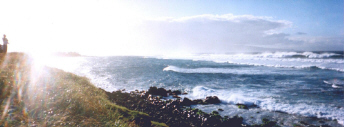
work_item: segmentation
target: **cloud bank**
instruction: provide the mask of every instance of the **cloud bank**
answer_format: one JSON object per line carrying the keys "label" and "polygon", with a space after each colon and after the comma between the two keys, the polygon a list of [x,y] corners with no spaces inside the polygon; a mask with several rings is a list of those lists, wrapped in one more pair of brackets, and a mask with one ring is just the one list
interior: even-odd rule
{"label": "cloud bank", "polygon": [[343,50],[343,38],[321,37],[314,37],[306,36],[306,34],[300,34],[293,36],[282,31],[292,27],[292,23],[290,21],[280,20],[275,20],[269,17],[260,17],[249,15],[242,15],[236,16],[231,14],[221,15],[209,15],[203,15],[179,18],[164,18],[142,21],[137,27],[138,34],[142,36],[137,38],[137,40],[141,40],[146,45],[141,47],[161,53],[173,53],[177,52],[198,53],[219,53],[242,52],[280,51],[282,50],[286,51],[299,50],[297,51],[326,50]]}

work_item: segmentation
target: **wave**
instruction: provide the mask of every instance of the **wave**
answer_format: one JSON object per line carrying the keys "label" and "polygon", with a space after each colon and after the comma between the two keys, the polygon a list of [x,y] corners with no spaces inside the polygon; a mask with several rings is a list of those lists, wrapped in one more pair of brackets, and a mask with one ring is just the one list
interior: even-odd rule
{"label": "wave", "polygon": [[280,68],[288,68],[305,69],[316,69],[331,70],[335,71],[344,72],[344,65],[342,64],[334,64],[318,63],[310,63],[312,64],[306,63],[307,64],[302,63],[298,63],[294,61],[296,63],[279,62],[281,63],[274,62],[268,63],[262,63],[257,61],[247,62],[236,62],[228,61],[228,63],[243,65],[261,66],[273,67]]}
{"label": "wave", "polygon": [[332,79],[334,80],[324,80],[323,82],[330,85],[334,88],[344,88],[344,80],[336,79]]}
{"label": "wave", "polygon": [[194,55],[172,56],[163,56],[162,59],[185,59],[197,61],[211,61],[219,63],[226,63],[246,65],[261,66],[289,68],[312,69],[319,69],[332,70],[337,71],[344,72],[344,59],[333,58],[338,56],[343,57],[343,54],[333,53],[322,53],[304,52],[300,53],[296,52],[276,52],[274,53],[267,53],[245,54],[208,54]]}
{"label": "wave", "polygon": [[171,71],[181,73],[206,73],[213,74],[217,73],[226,74],[249,74],[253,75],[264,74],[280,74],[280,73],[272,71],[273,70],[265,70],[263,71],[259,69],[255,68],[235,68],[237,69],[229,68],[181,68],[174,66],[168,66],[164,68],[163,71]]}
{"label": "wave", "polygon": [[[270,98],[274,95],[268,95],[268,92],[265,92],[263,96],[261,93],[243,92],[245,91],[235,90],[230,91],[226,90],[217,90],[202,86],[197,86],[192,89],[192,97],[195,99],[204,98],[207,96],[218,96],[222,103],[227,104],[239,104],[237,103],[248,105],[256,105],[263,109],[273,111],[279,111],[286,112],[290,114],[299,114],[304,116],[311,117],[324,118],[332,120],[337,119],[340,124],[344,125],[344,108],[342,107],[339,108],[335,107],[331,107],[327,105],[323,104],[316,104],[312,105],[303,103],[298,103],[294,104],[286,103],[281,102],[277,103],[277,100]],[[264,97],[259,97],[258,95],[262,96]]]}
{"label": "wave", "polygon": [[266,53],[249,54],[236,54],[240,56],[250,57],[267,58],[306,58],[317,59],[336,58],[344,58],[343,54],[334,53],[328,52],[321,53],[307,52],[271,52],[264,52]]}

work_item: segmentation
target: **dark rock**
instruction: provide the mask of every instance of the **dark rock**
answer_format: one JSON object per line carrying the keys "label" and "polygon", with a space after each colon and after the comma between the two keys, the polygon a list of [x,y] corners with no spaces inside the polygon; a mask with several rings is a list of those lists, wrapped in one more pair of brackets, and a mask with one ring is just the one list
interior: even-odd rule
{"label": "dark rock", "polygon": [[272,127],[276,125],[278,123],[275,121],[270,121],[269,119],[265,118],[262,119],[263,124],[260,126],[267,127]]}
{"label": "dark rock", "polygon": [[225,111],[223,109],[219,108],[218,111]]}
{"label": "dark rock", "polygon": [[167,97],[167,92],[164,88],[150,87],[147,93],[150,94],[155,95],[159,95],[165,97]]}
{"label": "dark rock", "polygon": [[279,111],[274,111],[276,112],[284,114],[289,114],[287,112]]}
{"label": "dark rock", "polygon": [[150,87],[148,91],[147,92],[148,94],[152,94],[157,93],[158,89],[157,87]]}
{"label": "dark rock", "polygon": [[300,121],[299,123],[304,125],[306,126],[310,125],[309,124],[303,121]]}
{"label": "dark rock", "polygon": [[176,98],[182,98],[178,96],[178,95],[174,95],[171,97]]}
{"label": "dark rock", "polygon": [[210,114],[219,115],[219,112],[215,111],[214,111]]}
{"label": "dark rock", "polygon": [[146,92],[142,92],[134,94],[130,93],[125,93],[121,91],[107,92],[106,93],[111,101],[117,104],[125,107],[132,110],[135,110],[147,113],[151,117],[147,118],[136,118],[132,119],[137,125],[142,126],[149,126],[150,121],[155,121],[165,123],[169,126],[184,126],[188,127],[195,126],[240,126],[243,120],[242,117],[235,116],[234,118],[224,117],[224,118],[220,116],[218,110],[211,113],[206,113],[201,110],[197,109],[186,108],[182,106],[188,106],[194,104],[203,104],[220,103],[217,97],[209,97],[204,100],[199,99],[191,101],[189,98],[185,98],[181,101],[180,99],[172,100],[161,100],[159,96],[163,96],[170,92],[162,88],[152,87]]}
{"label": "dark rock", "polygon": [[269,119],[265,118],[264,119],[263,117],[262,122],[265,123],[269,122]]}
{"label": "dark rock", "polygon": [[182,95],[186,95],[189,94],[185,92],[183,93],[182,94]]}
{"label": "dark rock", "polygon": [[173,95],[181,95],[181,91],[177,90],[173,91],[170,93]]}
{"label": "dark rock", "polygon": [[248,109],[248,106],[247,106],[243,104],[235,104],[239,107],[237,108],[244,109]]}
{"label": "dark rock", "polygon": [[192,101],[188,98],[185,97],[182,102],[182,105],[185,106],[189,106],[194,104],[193,101]]}
{"label": "dark rock", "polygon": [[197,104],[203,104],[203,100],[199,99],[197,99],[192,101],[194,102],[192,103]]}
{"label": "dark rock", "polygon": [[203,102],[206,104],[216,104],[221,103],[221,102],[217,96],[210,96],[206,97],[206,98]]}
{"label": "dark rock", "polygon": [[243,118],[238,116],[234,116],[234,117],[227,119],[223,122],[223,125],[225,126],[228,125],[226,126],[230,125],[234,127],[240,127],[243,121]]}

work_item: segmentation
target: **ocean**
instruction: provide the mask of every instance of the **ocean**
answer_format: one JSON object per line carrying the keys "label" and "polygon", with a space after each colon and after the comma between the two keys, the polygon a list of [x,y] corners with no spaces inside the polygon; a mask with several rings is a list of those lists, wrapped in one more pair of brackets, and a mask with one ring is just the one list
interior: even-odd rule
{"label": "ocean", "polygon": [[[221,54],[192,54],[161,56],[119,56],[85,57],[62,57],[52,59],[45,63],[48,66],[54,67],[89,78],[97,87],[102,88],[108,91],[123,90],[127,91],[140,90],[148,90],[150,86],[162,87],[166,89],[180,90],[189,94],[180,96],[192,99],[202,99],[208,96],[218,96],[222,103],[214,105],[197,105],[191,107],[198,108],[206,112],[210,112],[221,108],[225,110],[219,113],[223,116],[231,116],[238,115],[244,117],[244,122],[250,124],[261,123],[261,118],[268,118],[279,122],[286,126],[291,126],[298,120],[306,121],[311,124],[319,124],[319,120],[315,120],[311,118],[328,119],[326,123],[332,126],[344,126],[344,59],[343,52],[265,52],[263,53]],[[260,108],[240,109],[235,106],[237,104],[256,105]]]}

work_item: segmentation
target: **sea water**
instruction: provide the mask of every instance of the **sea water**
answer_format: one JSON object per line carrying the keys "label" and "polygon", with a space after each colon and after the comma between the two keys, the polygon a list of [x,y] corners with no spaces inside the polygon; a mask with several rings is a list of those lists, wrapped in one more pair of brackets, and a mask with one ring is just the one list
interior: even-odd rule
{"label": "sea water", "polygon": [[[266,52],[264,53],[228,54],[200,54],[173,56],[148,56],[150,57],[127,56],[83,57],[61,58],[53,60],[46,65],[56,67],[79,75],[88,77],[95,85],[108,91],[112,91],[125,89],[126,91],[141,90],[147,90],[150,86],[162,87],[166,89],[177,90],[189,93],[181,97],[187,97],[191,99],[202,99],[208,96],[218,96],[222,103],[215,105],[197,105],[192,107],[199,108],[206,112],[210,112],[219,108],[225,109],[220,114],[224,116],[227,115],[231,116],[236,115],[243,116],[246,123],[250,124],[261,123],[261,118],[267,117],[285,125],[290,126],[298,120],[310,117],[323,118],[329,120],[336,120],[339,124],[332,122],[326,123],[335,126],[342,126],[344,122],[344,65],[343,52]],[[237,104],[256,105],[260,108],[253,108],[249,110],[239,109],[234,105]],[[312,123],[312,119],[307,121]],[[315,120],[312,124],[317,124]]]}

